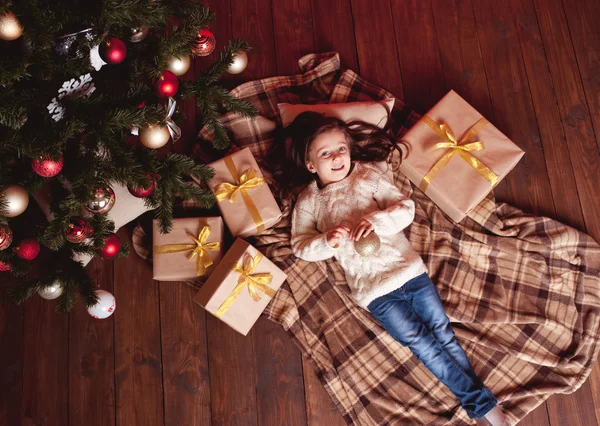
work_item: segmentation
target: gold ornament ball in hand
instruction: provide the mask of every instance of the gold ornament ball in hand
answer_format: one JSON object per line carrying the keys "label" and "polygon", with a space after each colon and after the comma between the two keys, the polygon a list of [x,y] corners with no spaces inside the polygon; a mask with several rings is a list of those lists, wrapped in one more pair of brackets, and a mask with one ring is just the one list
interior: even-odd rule
{"label": "gold ornament ball in hand", "polygon": [[7,204],[5,213],[7,217],[15,217],[21,214],[27,209],[29,201],[29,194],[22,186],[15,184],[11,184],[0,187],[0,195]]}
{"label": "gold ornament ball in hand", "polygon": [[153,125],[149,125],[142,128],[139,132],[139,136],[141,141],[143,145],[149,148],[154,149],[160,148],[167,144],[170,138],[170,134],[168,126]]}
{"label": "gold ornament ball in hand", "polygon": [[12,12],[8,12],[0,17],[0,40],[10,41],[14,40],[20,37],[23,31],[23,28],[20,22]]}
{"label": "gold ornament ball in hand", "polygon": [[381,246],[381,242],[379,238],[374,232],[370,232],[367,236],[360,239],[354,242],[354,247],[356,252],[362,256],[373,256],[378,254]]}

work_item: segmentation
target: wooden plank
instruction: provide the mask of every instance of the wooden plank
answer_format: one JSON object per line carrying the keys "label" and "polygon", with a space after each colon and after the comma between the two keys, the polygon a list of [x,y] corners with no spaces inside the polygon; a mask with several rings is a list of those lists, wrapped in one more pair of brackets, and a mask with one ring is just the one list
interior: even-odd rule
{"label": "wooden plank", "polygon": [[[392,12],[404,90],[405,102],[422,115],[444,96],[447,91],[445,85],[431,4],[429,0],[391,0]],[[445,26],[443,26],[444,32],[445,37]]]}
{"label": "wooden plank", "polygon": [[7,348],[0,351],[0,382],[2,386],[0,392],[0,425],[18,425],[21,420],[23,384],[23,370],[24,310],[23,305],[17,305],[8,297],[8,290],[17,283],[16,279],[11,278],[8,272],[0,272],[0,308],[0,348]]}
{"label": "wooden plank", "polygon": [[315,47],[312,14],[310,0],[291,0],[289,1],[277,1],[273,2],[273,23],[275,43],[275,49],[277,61],[277,73],[280,75],[289,75],[298,73],[299,69],[297,64],[299,59],[304,55],[315,52]]}
{"label": "wooden plank", "polygon": [[210,405],[211,401],[208,361],[205,311],[198,306],[193,300],[196,291],[182,282],[160,282],[161,330],[164,391],[165,426],[202,425],[209,425],[211,421]]}
{"label": "wooden plank", "polygon": [[531,94],[534,105],[553,196],[555,201],[556,214],[554,218],[582,230],[584,226],[572,165],[569,160],[569,146],[565,142],[565,137],[561,124],[561,119],[545,52],[540,33],[534,8],[531,3],[516,0],[511,2],[515,15],[516,23],[523,58],[527,72]]}
{"label": "wooden plank", "polygon": [[55,312],[56,301],[45,300],[35,294],[25,302],[24,336],[23,355],[23,383],[21,425],[63,426],[68,424],[69,406],[68,370],[69,366],[68,360],[69,322],[68,315]]}
{"label": "wooden plank", "polygon": [[593,0],[580,0],[575,2],[563,3],[563,8],[566,15],[571,39],[574,48],[586,98],[591,115],[592,122],[595,132],[596,141],[600,150],[600,31],[597,24],[600,19],[600,2]]}
{"label": "wooden plank", "polygon": [[351,5],[351,0],[332,0],[326,1],[312,0],[312,10],[316,52],[320,52],[337,51],[340,55],[342,67],[347,67],[358,73],[360,72],[357,55]]}
{"label": "wooden plank", "polygon": [[207,315],[208,347],[212,419],[212,425],[258,425],[256,386],[256,364],[252,341],[252,329],[247,336],[243,336],[212,315]]}
{"label": "wooden plank", "polygon": [[[159,308],[159,298],[158,283],[152,280],[151,266],[133,252],[127,259],[118,259],[114,261],[114,294],[117,306],[114,316],[115,340],[115,360],[116,414],[116,424],[121,426],[130,425],[164,425]],[[123,227],[118,233],[122,240],[131,243],[130,231]]]}
{"label": "wooden plank", "polygon": [[[94,319],[89,314],[80,298],[69,316],[69,425],[103,426],[115,424],[115,384],[114,341],[114,316],[102,320]],[[113,293],[113,261],[104,261],[97,257],[92,260],[87,268],[88,272],[98,288]]]}
{"label": "wooden plank", "polygon": [[600,241],[600,212],[597,208],[600,204],[600,190],[597,183],[600,182],[600,156],[577,63],[570,36],[568,26],[562,5],[559,0],[535,0],[535,5],[542,39],[547,57],[564,131],[576,182],[586,230],[596,241]]}
{"label": "wooden plank", "polygon": [[519,46],[519,40],[507,0],[503,0],[496,2],[472,2],[484,64],[494,112],[494,124],[526,152],[522,160],[504,180],[506,185],[502,192],[496,191],[497,197],[512,204],[526,212],[539,215],[553,216],[555,211],[534,109],[529,89],[527,76]]}
{"label": "wooden plank", "polygon": [[330,426],[340,426],[347,425],[340,412],[335,405],[332,399],[320,381],[313,367],[307,360],[303,358],[303,371],[304,377],[307,412],[307,422],[308,426],[319,426],[323,425]]}
{"label": "wooden plank", "polygon": [[307,425],[307,412],[305,402],[305,395],[301,354],[288,335],[281,326],[272,322],[265,317],[261,317],[254,326],[253,331],[254,350],[257,376],[258,424],[266,426],[277,425]]}
{"label": "wooden plank", "polygon": [[398,58],[397,43],[395,36],[391,8],[388,2],[378,2],[376,8],[371,0],[352,0],[352,9],[356,44],[362,78],[387,90],[400,99],[404,100],[403,82]]}

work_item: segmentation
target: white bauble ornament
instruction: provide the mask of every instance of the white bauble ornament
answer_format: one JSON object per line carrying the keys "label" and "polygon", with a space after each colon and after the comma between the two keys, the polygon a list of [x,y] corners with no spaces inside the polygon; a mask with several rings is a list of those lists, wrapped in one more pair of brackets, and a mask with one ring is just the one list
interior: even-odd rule
{"label": "white bauble ornament", "polygon": [[244,71],[248,63],[248,58],[245,52],[236,52],[233,57],[233,62],[227,70],[228,73],[233,74],[238,74]]}
{"label": "white bauble ornament", "polygon": [[63,293],[63,289],[59,282],[55,281],[53,284],[47,287],[43,288],[39,290],[38,291],[39,296],[47,300],[53,300],[57,298]]}
{"label": "white bauble ornament", "polygon": [[104,319],[112,315],[116,308],[116,301],[113,295],[109,292],[102,290],[97,290],[96,294],[98,297],[98,303],[92,306],[87,309],[88,313],[93,317],[97,319]]}
{"label": "white bauble ornament", "polygon": [[0,194],[3,194],[3,199],[7,204],[5,213],[7,217],[15,217],[26,211],[29,201],[29,194],[22,186],[15,184],[8,184],[0,187]]}

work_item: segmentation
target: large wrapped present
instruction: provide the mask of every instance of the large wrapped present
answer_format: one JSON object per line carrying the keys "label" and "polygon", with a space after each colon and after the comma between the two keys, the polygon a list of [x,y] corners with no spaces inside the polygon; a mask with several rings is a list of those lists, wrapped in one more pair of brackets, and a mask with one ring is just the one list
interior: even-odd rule
{"label": "large wrapped present", "polygon": [[221,261],[196,295],[194,300],[212,314],[240,333],[246,335],[287,277],[285,273],[266,258],[256,249],[245,241],[238,238],[227,252]]}
{"label": "large wrapped present", "polygon": [[267,183],[262,174],[249,148],[245,148],[208,165],[215,170],[215,175],[208,185],[215,194],[223,217],[233,237],[244,237],[257,234],[279,222],[282,214]]}
{"label": "large wrapped present", "polygon": [[524,152],[454,91],[450,91],[418,122],[404,135],[403,140],[409,147],[409,154],[401,163],[400,170],[449,216],[456,222],[461,221],[515,166],[524,154]]}
{"label": "large wrapped present", "polygon": [[224,231],[223,220],[219,217],[204,217],[200,218],[184,218],[174,219],[172,231],[164,235],[160,233],[160,224],[158,220],[153,220],[153,276],[154,280],[167,281],[202,280],[208,277],[222,258]]}

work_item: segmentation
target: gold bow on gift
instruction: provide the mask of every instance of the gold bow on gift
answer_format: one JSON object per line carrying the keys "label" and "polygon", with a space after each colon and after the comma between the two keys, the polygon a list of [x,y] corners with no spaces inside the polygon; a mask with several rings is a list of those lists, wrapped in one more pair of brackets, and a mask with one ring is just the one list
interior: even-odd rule
{"label": "gold bow on gift", "polygon": [[244,256],[242,267],[236,264],[232,271],[240,274],[237,285],[231,293],[220,306],[216,314],[217,318],[221,318],[227,310],[243,290],[244,286],[248,286],[249,294],[256,303],[261,299],[257,289],[272,298],[275,294],[275,290],[268,286],[272,281],[273,277],[270,273],[260,273],[252,274],[253,271],[262,259],[263,255],[259,253],[253,258],[248,254]]}
{"label": "gold bow on gift", "polygon": [[215,251],[220,249],[220,242],[206,243],[211,230],[210,226],[206,225],[201,230],[197,238],[188,233],[188,237],[193,240],[196,244],[169,244],[154,247],[154,253],[158,254],[173,253],[191,250],[193,251],[186,257],[190,260],[196,256],[196,268],[197,276],[202,276],[206,273],[206,269],[213,264],[212,260],[207,252],[208,250]]}
{"label": "gold bow on gift", "polygon": [[419,186],[420,190],[425,192],[428,186],[435,177],[447,164],[456,153],[462,158],[482,176],[494,187],[498,181],[498,177],[486,166],[479,160],[470,153],[470,151],[479,151],[484,149],[484,145],[482,141],[467,142],[471,137],[476,134],[490,122],[483,117],[467,130],[459,140],[458,142],[451,128],[446,124],[439,124],[428,116],[423,116],[422,121],[436,133],[436,134],[447,142],[437,143],[431,150],[450,148],[451,150],[442,156],[423,178]]}
{"label": "gold bow on gift", "polygon": [[233,203],[238,193],[241,193],[248,210],[256,225],[259,233],[264,230],[264,226],[262,218],[256,206],[247,192],[247,189],[256,188],[266,183],[265,178],[256,176],[257,171],[250,168],[246,170],[238,178],[238,171],[230,156],[224,158],[225,164],[233,177],[235,184],[225,182],[220,184],[215,187],[215,194],[218,202],[228,199],[230,203]]}

